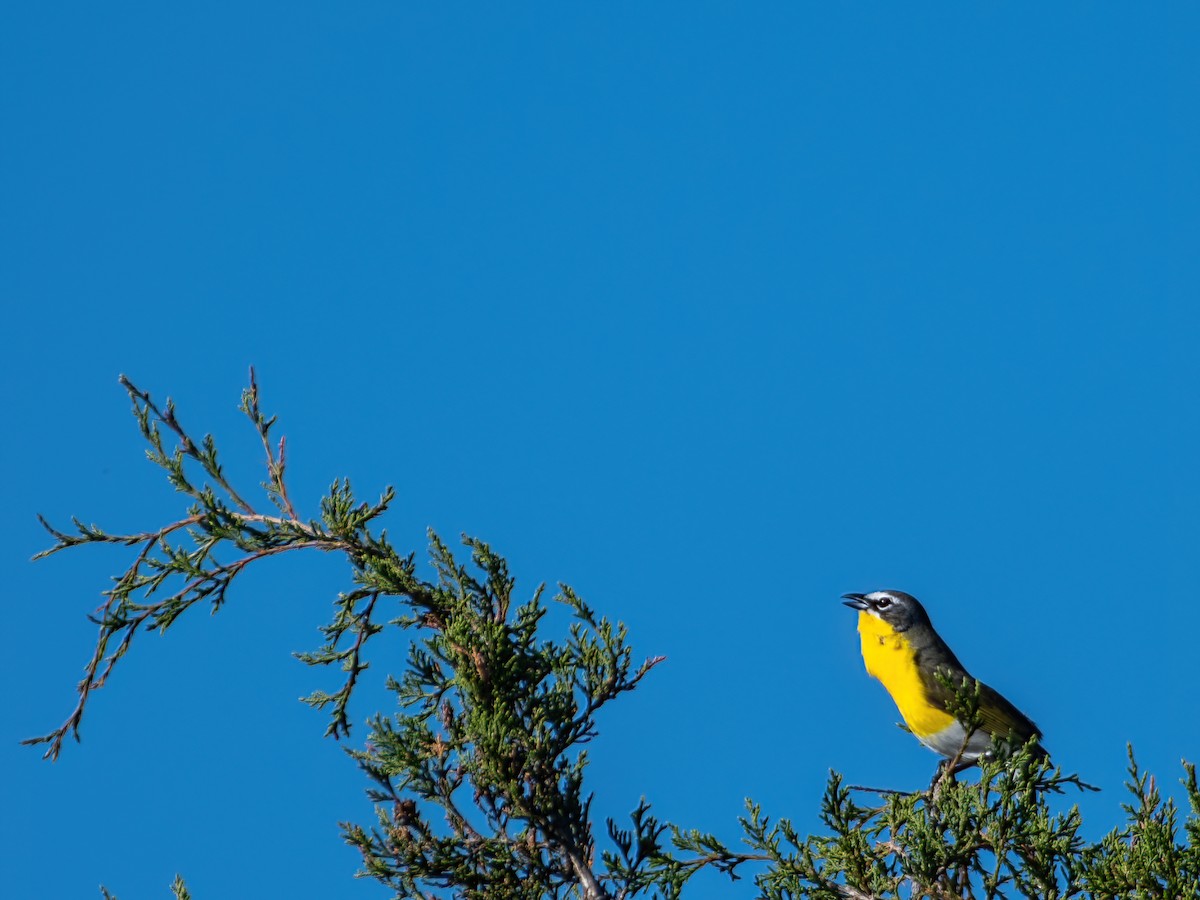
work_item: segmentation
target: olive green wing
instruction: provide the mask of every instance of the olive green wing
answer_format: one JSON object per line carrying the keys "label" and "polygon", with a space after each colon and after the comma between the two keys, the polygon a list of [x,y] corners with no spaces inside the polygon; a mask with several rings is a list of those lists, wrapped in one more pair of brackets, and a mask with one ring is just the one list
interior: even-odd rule
{"label": "olive green wing", "polygon": [[983,726],[990,734],[1021,744],[1036,736],[1041,739],[1042,733],[1035,724],[999,693],[985,684],[980,684],[980,712],[983,722]]}
{"label": "olive green wing", "polygon": [[[1034,723],[998,692],[987,685],[970,677],[963,669],[951,666],[939,666],[927,675],[922,671],[922,683],[925,689],[927,698],[931,703],[948,712],[956,697],[956,690],[948,685],[960,686],[965,678],[969,685],[979,684],[979,713],[982,725],[982,730],[995,737],[1017,744],[1023,744],[1033,737],[1041,738],[1041,732]],[[940,672],[944,678],[938,678],[933,671]],[[1039,746],[1038,750],[1044,755],[1044,750]]]}

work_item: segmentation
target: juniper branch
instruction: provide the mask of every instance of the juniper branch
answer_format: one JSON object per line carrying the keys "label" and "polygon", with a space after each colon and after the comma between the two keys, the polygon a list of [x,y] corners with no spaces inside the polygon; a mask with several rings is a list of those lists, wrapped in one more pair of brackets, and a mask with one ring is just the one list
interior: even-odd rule
{"label": "juniper branch", "polygon": [[[161,409],[150,396],[122,375],[121,382],[132,399],[139,428],[150,445],[148,457],[167,472],[169,483],[194,500],[187,516],[157,529],[127,534],[112,534],[74,518],[75,535],[56,529],[39,515],[39,519],[56,543],[33,558],[42,559],[66,549],[93,543],[140,547],[129,566],[103,594],[105,599],[92,618],[99,627],[96,644],[77,689],[77,703],[62,725],[45,735],[27,740],[26,744],[49,744],[44,757],[57,760],[68,734],[79,740],[81,723],[92,692],[103,686],[142,628],[165,631],[186,611],[200,601],[209,601],[214,612],[224,604],[230,584],[248,565],[270,556],[300,550],[342,551],[360,561],[378,553],[383,545],[369,533],[368,524],[385,510],[392,492],[388,491],[377,505],[355,504],[346,484],[335,484],[321,522],[303,522],[296,517],[283,480],[282,445],[279,458],[268,452],[268,469],[274,491],[282,500],[283,516],[258,515],[223,474],[211,435],[196,442],[179,422],[170,399]],[[363,666],[360,661],[363,642],[379,629],[369,624],[370,611],[355,626],[358,633],[346,686],[338,695],[332,730],[346,733],[345,704]],[[258,406],[257,385],[253,383],[243,407],[265,444],[273,419],[263,417]],[[189,459],[231,499],[232,507],[208,484],[197,487],[186,469]],[[221,564],[214,554],[224,545],[241,553],[235,560]],[[168,452],[160,425],[178,438],[178,445]],[[171,544],[179,531],[190,537],[191,547]]]}

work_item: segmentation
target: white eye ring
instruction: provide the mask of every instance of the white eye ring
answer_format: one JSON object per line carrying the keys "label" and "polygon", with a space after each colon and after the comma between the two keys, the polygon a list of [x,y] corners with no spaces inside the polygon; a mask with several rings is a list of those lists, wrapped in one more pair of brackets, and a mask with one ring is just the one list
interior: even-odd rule
{"label": "white eye ring", "polygon": [[876,606],[878,609],[882,609],[886,608],[891,605],[892,601],[890,597],[885,596],[876,601]]}

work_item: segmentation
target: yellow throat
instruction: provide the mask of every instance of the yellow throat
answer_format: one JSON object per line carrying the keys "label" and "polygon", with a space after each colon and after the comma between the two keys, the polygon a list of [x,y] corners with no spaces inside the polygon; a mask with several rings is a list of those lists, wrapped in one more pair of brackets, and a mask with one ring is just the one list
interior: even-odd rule
{"label": "yellow throat", "polygon": [[904,634],[893,630],[886,621],[861,610],[858,616],[858,628],[861,638],[861,650],[868,674],[882,682],[896,704],[907,726],[919,737],[938,733],[955,722],[954,717],[929,702],[916,663],[916,654]]}

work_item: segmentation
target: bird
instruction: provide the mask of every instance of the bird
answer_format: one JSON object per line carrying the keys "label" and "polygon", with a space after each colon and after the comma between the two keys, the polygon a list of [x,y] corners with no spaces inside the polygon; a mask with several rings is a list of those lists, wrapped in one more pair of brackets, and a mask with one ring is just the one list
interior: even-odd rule
{"label": "bird", "polygon": [[[861,637],[861,649],[867,673],[882,682],[897,706],[906,726],[923,745],[944,757],[935,775],[935,784],[946,766],[951,769],[950,777],[992,755],[995,748],[1014,748],[1043,737],[1039,727],[997,691],[973,678],[934,628],[924,607],[914,596],[898,590],[882,590],[869,593],[849,593],[842,596],[844,604],[858,611],[858,631]],[[971,734],[949,709],[956,698],[956,687],[965,683],[969,688],[978,685],[978,713],[981,723]],[[1039,760],[1049,756],[1040,743],[1033,743],[1030,753]]]}

